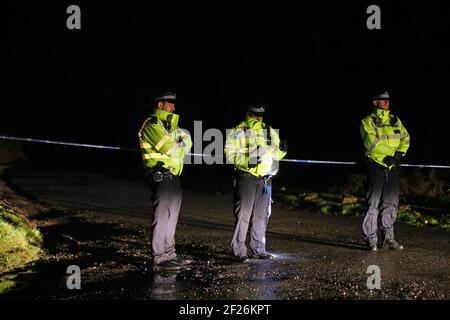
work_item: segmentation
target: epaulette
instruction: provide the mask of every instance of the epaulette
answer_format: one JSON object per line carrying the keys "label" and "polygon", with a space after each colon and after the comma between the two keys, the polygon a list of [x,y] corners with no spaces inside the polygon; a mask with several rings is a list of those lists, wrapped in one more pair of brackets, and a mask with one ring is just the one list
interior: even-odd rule
{"label": "epaulette", "polygon": [[152,124],[157,124],[158,122],[158,118],[155,116],[151,116],[148,120],[149,123]]}

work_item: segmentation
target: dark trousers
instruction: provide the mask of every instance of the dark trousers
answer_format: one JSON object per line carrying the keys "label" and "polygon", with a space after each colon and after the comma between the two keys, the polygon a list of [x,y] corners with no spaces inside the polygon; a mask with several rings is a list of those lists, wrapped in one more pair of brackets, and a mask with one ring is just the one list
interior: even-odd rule
{"label": "dark trousers", "polygon": [[389,170],[376,163],[369,164],[368,187],[367,197],[368,203],[368,209],[363,224],[363,231],[367,240],[371,243],[376,243],[378,239],[377,233],[378,227],[378,215],[381,213],[382,234],[383,238],[387,238],[394,239],[394,225],[397,215],[399,199],[399,178],[398,169]]}
{"label": "dark trousers", "polygon": [[179,177],[171,175],[166,176],[161,182],[155,182],[150,174],[148,175],[147,180],[152,192],[153,211],[152,224],[152,254],[155,264],[158,264],[164,261],[172,259],[176,257],[175,248],[175,240],[174,238],[180,210],[182,198],[182,190]]}
{"label": "dark trousers", "polygon": [[271,180],[264,181],[262,178],[251,177],[250,174],[238,174],[235,178],[234,203],[235,225],[235,229],[231,245],[235,256],[241,257],[247,255],[246,238],[249,227],[250,227],[250,244],[253,254],[262,254],[266,253],[266,240],[265,235],[267,226],[271,212]]}

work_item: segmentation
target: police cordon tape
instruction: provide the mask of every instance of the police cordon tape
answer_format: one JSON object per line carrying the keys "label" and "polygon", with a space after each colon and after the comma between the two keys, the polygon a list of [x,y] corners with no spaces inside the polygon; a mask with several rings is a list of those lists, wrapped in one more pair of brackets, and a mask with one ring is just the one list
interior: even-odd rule
{"label": "police cordon tape", "polygon": [[[29,142],[48,144],[71,146],[77,147],[92,148],[100,149],[117,150],[131,151],[140,152],[140,150],[135,148],[116,147],[114,146],[97,145],[81,143],[77,143],[58,141],[28,138],[8,136],[0,135],[0,139],[7,140]],[[315,160],[289,159],[282,159],[281,162],[301,163],[308,164],[320,164],[343,165],[357,165],[360,163],[353,161],[337,161]],[[401,164],[400,167],[425,168],[450,169],[450,166],[442,165],[416,164]],[[188,153],[187,155],[201,157],[210,157],[210,155],[192,153]]]}

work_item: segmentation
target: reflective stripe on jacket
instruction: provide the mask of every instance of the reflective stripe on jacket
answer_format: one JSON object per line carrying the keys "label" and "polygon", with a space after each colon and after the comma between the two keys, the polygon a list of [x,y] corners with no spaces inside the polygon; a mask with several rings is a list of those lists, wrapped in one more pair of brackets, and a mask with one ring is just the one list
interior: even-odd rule
{"label": "reflective stripe on jacket", "polygon": [[[234,164],[235,168],[242,171],[247,172],[255,176],[260,177],[277,174],[278,168],[278,161],[282,159],[286,154],[286,152],[282,152],[279,148],[280,139],[277,131],[264,123],[253,118],[247,115],[244,121],[237,126],[231,129],[227,135],[224,151],[228,161]],[[254,167],[249,169],[249,164],[258,164]]]}
{"label": "reflective stripe on jacket", "polygon": [[138,134],[139,141],[144,165],[145,168],[153,168],[161,161],[162,167],[168,169],[173,175],[180,175],[183,169],[183,163],[184,157],[192,146],[191,138],[188,132],[178,128],[179,115],[175,114],[156,108],[142,126]]}
{"label": "reflective stripe on jacket", "polygon": [[397,150],[405,155],[410,145],[410,138],[409,134],[398,117],[390,114],[389,110],[383,110],[376,107],[371,115],[363,119],[361,123],[360,131],[364,146],[366,157],[382,165],[382,166],[390,168],[382,161],[387,156],[393,156]]}

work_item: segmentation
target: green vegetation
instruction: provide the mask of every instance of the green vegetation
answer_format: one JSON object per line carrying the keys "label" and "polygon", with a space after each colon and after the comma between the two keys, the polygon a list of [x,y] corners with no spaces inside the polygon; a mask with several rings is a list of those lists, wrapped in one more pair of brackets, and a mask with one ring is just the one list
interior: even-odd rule
{"label": "green vegetation", "polygon": [[[314,192],[294,194],[283,192],[279,192],[277,195],[278,200],[284,203],[298,207],[312,210],[320,212],[326,215],[338,215],[360,217],[364,217],[366,210],[366,201],[364,197],[338,193],[324,193]],[[428,199],[420,201],[410,198],[401,198],[397,220],[413,225],[420,226],[435,226],[450,230],[450,197],[443,197],[436,199]]]}
{"label": "green vegetation", "polygon": [[[21,217],[12,209],[4,205],[0,201],[0,274],[3,274],[16,268],[25,266],[27,264],[38,259],[41,253],[40,245],[42,242],[42,236],[37,229],[30,226],[26,219]],[[10,275],[2,275],[0,278],[0,293],[4,292],[14,285],[14,276]]]}
{"label": "green vegetation", "polygon": [[14,281],[15,275],[6,275],[4,276],[0,276],[0,294],[7,292],[10,288],[14,287],[16,283]]}

